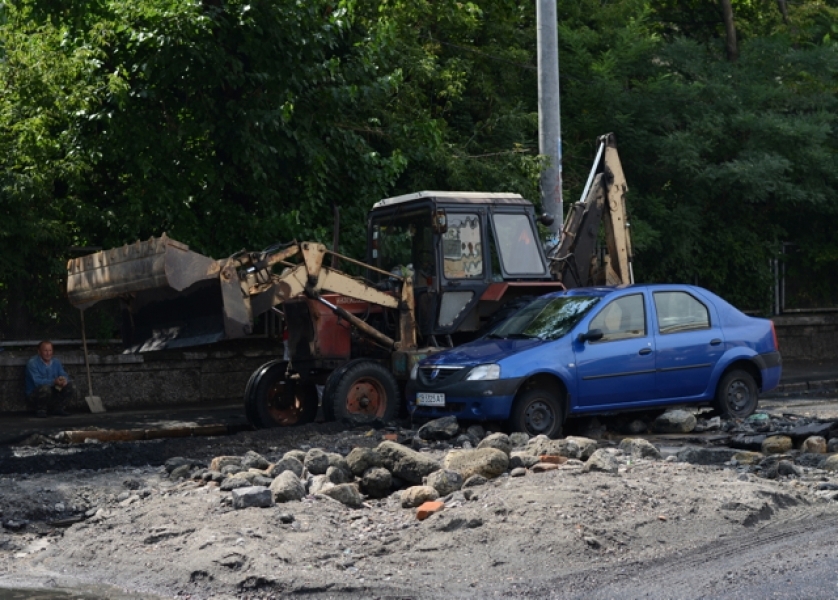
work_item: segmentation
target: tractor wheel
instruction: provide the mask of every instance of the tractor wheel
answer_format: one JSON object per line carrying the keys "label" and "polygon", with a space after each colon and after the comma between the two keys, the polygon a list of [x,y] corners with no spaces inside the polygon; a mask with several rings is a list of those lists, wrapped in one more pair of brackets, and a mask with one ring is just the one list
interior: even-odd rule
{"label": "tractor wheel", "polygon": [[376,361],[362,360],[351,362],[334,372],[330,376],[324,389],[324,412],[327,418],[346,421],[357,425],[368,424],[376,420],[385,422],[393,420],[397,415],[399,402],[398,385],[392,373]]}
{"label": "tractor wheel", "polygon": [[246,414],[251,424],[258,428],[282,427],[306,424],[314,420],[318,407],[318,398],[316,386],[312,381],[286,380],[287,361],[273,361],[261,367],[254,375],[249,383],[245,399]]}

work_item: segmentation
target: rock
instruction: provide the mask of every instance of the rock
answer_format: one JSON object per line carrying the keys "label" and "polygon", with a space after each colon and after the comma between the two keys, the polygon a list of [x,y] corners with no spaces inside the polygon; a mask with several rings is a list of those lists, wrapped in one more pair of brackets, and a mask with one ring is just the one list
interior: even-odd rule
{"label": "rock", "polygon": [[480,425],[472,425],[467,428],[466,432],[480,440],[485,437],[486,433],[485,429]]}
{"label": "rock", "polygon": [[540,462],[532,466],[530,470],[534,473],[541,473],[556,470],[558,469],[559,465],[555,463],[544,462]]}
{"label": "rock", "polygon": [[738,464],[748,465],[752,465],[760,462],[765,456],[759,452],[745,451],[735,453],[731,458],[731,460],[735,460]]}
{"label": "rock", "polygon": [[300,463],[304,463],[306,454],[304,450],[294,449],[287,452],[283,456],[283,458],[294,458],[300,462]]}
{"label": "rock", "polygon": [[522,448],[526,446],[530,439],[530,435],[525,432],[514,432],[509,435],[509,440],[513,448]]}
{"label": "rock", "polygon": [[453,443],[454,446],[466,449],[471,449],[476,448],[480,441],[474,436],[467,433],[464,433],[457,436]]}
{"label": "rock", "polygon": [[190,466],[190,467],[200,463],[190,458],[180,457],[172,457],[165,461],[164,466],[167,473],[170,474],[176,469],[185,465]]}
{"label": "rock", "polygon": [[628,456],[635,460],[647,458],[648,459],[661,459],[661,455],[658,449],[646,439],[640,438],[624,438],[618,447]]}
{"label": "rock", "polygon": [[186,479],[190,477],[192,472],[192,466],[189,464],[182,464],[171,471],[170,478],[174,480],[179,479]]}
{"label": "rock", "polygon": [[661,433],[688,433],[694,430],[697,422],[695,416],[690,412],[679,409],[669,410],[656,418],[653,425],[655,431]]}
{"label": "rock", "polygon": [[477,449],[490,448],[494,448],[502,451],[508,456],[511,454],[512,446],[508,434],[498,432],[500,433],[494,433],[486,437],[478,443]]}
{"label": "rock", "polygon": [[737,450],[729,448],[691,448],[687,447],[680,450],[677,454],[677,461],[700,465],[712,465],[723,464],[730,461],[733,456],[737,454]]}
{"label": "rock", "polygon": [[268,487],[258,486],[251,486],[232,490],[232,505],[234,509],[239,509],[255,507],[258,508],[267,508],[274,504],[271,491]]}
{"label": "rock", "polygon": [[421,521],[426,519],[433,514],[442,511],[444,508],[444,503],[437,501],[430,501],[424,503],[417,508],[417,514],[416,512],[417,519]]}
{"label": "rock", "polygon": [[327,489],[334,487],[334,483],[330,481],[327,475],[319,475],[311,476],[308,482],[308,493],[314,495],[323,493]]}
{"label": "rock", "polygon": [[291,471],[284,471],[275,478],[270,486],[270,491],[272,492],[274,501],[278,503],[301,500],[305,495],[305,489],[300,479]]}
{"label": "rock", "polygon": [[436,489],[430,486],[412,486],[402,491],[400,500],[402,508],[412,508],[417,507],[426,502],[435,500],[439,498],[439,494]]}
{"label": "rock", "polygon": [[363,504],[363,499],[358,489],[354,484],[345,483],[322,490],[322,494],[334,499],[351,508],[360,508]]}
{"label": "rock", "polygon": [[805,453],[822,454],[826,454],[828,448],[826,439],[820,436],[812,436],[805,439],[801,446],[801,451]]}
{"label": "rock", "polygon": [[411,484],[421,484],[422,478],[439,469],[439,464],[432,458],[392,441],[382,441],[377,448],[377,451],[382,458],[382,463],[395,476]]}
{"label": "rock", "polygon": [[819,468],[829,471],[838,471],[838,454],[833,454],[824,459]]}
{"label": "rock", "polygon": [[513,468],[510,472],[510,477],[521,477],[526,475],[527,471],[528,470],[522,467],[515,467],[517,468]]}
{"label": "rock", "polygon": [[786,460],[780,460],[777,465],[778,474],[784,476],[789,476],[798,477],[802,474],[802,470],[791,462]]}
{"label": "rock", "polygon": [[269,466],[266,471],[267,475],[273,478],[286,471],[292,471],[298,478],[302,477],[304,466],[302,462],[295,458],[286,455],[273,465]]}
{"label": "rock", "polygon": [[246,469],[256,469],[265,470],[270,466],[270,462],[265,457],[254,451],[247,451],[241,460],[241,465]]}
{"label": "rock", "polygon": [[835,437],[828,440],[827,452],[829,453],[833,453],[838,452],[838,437]]}
{"label": "rock", "polygon": [[225,478],[220,485],[220,491],[233,491],[231,490],[252,486],[252,478],[243,474],[241,475],[237,475],[239,474]]}
{"label": "rock", "polygon": [[508,468],[512,469],[519,468],[529,468],[539,462],[539,457],[530,454],[526,452],[518,451],[513,451],[510,456]]}
{"label": "rock", "polygon": [[360,483],[360,488],[363,493],[372,498],[382,498],[387,496],[392,488],[392,475],[388,470],[382,467],[372,467],[365,472],[362,477]]}
{"label": "rock", "polygon": [[241,465],[237,464],[229,464],[222,467],[221,473],[226,476],[234,475],[241,472],[245,471]]}
{"label": "rock", "polygon": [[383,466],[381,457],[375,449],[356,447],[345,457],[351,473],[357,477],[361,477],[370,469]]}
{"label": "rock", "polygon": [[606,449],[599,449],[594,452],[586,462],[583,469],[586,472],[595,471],[599,471],[611,473],[617,473],[619,466],[619,461],[615,455]]}
{"label": "rock", "polygon": [[424,485],[430,486],[437,490],[440,496],[445,496],[461,489],[464,481],[462,476],[457,471],[442,469],[429,474],[425,479]]}
{"label": "rock", "polygon": [[241,458],[237,456],[219,456],[212,459],[209,469],[211,470],[223,472],[223,468],[229,465],[233,465],[241,467]]}
{"label": "rock", "polygon": [[333,483],[337,485],[348,483],[352,481],[353,479],[352,475],[342,469],[333,466],[329,466],[325,475]]}
{"label": "rock", "polygon": [[630,421],[622,423],[618,427],[618,432],[621,433],[633,435],[644,433],[648,430],[648,424],[644,421],[639,419],[635,419]]}
{"label": "rock", "polygon": [[448,416],[427,422],[419,428],[417,435],[420,439],[433,441],[438,440],[447,440],[456,437],[459,432],[459,425],[455,417]]}
{"label": "rock", "polygon": [[764,442],[767,436],[765,435],[738,434],[731,437],[729,444],[731,447],[739,449],[755,451],[761,451],[763,442]]}
{"label": "rock", "polygon": [[550,455],[556,455],[585,460],[591,456],[595,451],[597,447],[596,441],[589,438],[570,436],[564,439],[557,440],[553,440],[543,435],[539,435],[531,439],[526,447],[525,451],[533,456]]}
{"label": "rock", "polygon": [[443,460],[443,468],[459,472],[463,478],[467,479],[473,475],[481,475],[489,480],[503,474],[508,469],[509,459],[507,454],[495,448],[483,448],[472,450],[453,450],[446,455]]}
{"label": "rock", "polygon": [[306,454],[303,463],[308,472],[314,475],[318,475],[325,474],[329,466],[329,459],[326,453],[322,449],[316,448],[311,448]]}
{"label": "rock", "polygon": [[344,472],[347,478],[351,479],[353,474],[348,462],[345,457],[337,453],[327,453],[329,467],[333,467]]}
{"label": "rock", "polygon": [[765,454],[782,454],[792,449],[793,443],[790,437],[783,435],[774,435],[766,438],[762,444],[762,452]]}
{"label": "rock", "polygon": [[[466,478],[463,484],[463,488],[468,488],[481,486],[486,484],[489,481],[481,475],[473,475],[473,476]],[[472,497],[467,491],[465,495],[468,500]]]}
{"label": "rock", "polygon": [[824,458],[824,454],[805,453],[801,453],[794,458],[794,464],[802,467],[819,468]]}

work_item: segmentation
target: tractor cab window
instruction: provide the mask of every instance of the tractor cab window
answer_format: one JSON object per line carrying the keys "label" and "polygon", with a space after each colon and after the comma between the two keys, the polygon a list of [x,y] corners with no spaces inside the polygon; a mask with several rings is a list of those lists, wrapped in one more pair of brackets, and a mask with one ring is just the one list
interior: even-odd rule
{"label": "tractor cab window", "polygon": [[447,230],[443,235],[444,276],[448,279],[457,279],[482,278],[484,272],[480,217],[476,214],[457,214],[447,213]]}
{"label": "tractor cab window", "polygon": [[[400,213],[379,218],[373,221],[371,254],[372,264],[381,269],[399,276],[413,275],[417,286],[425,285],[433,279],[435,272],[434,243],[430,208]],[[380,281],[387,278],[383,275],[372,273],[373,280]]]}
{"label": "tractor cab window", "polygon": [[527,215],[521,214],[513,214],[495,213],[492,217],[500,258],[505,272],[510,275],[540,275],[544,273],[545,269],[538,246],[538,241],[531,222]]}

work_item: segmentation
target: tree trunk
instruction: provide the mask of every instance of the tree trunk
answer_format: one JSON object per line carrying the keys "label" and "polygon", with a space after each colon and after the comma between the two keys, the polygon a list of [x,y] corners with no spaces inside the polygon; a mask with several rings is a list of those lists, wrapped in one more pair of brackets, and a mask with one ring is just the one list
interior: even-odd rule
{"label": "tree trunk", "polygon": [[777,0],[778,7],[781,13],[784,24],[788,25],[789,21],[788,13],[787,4],[786,0]]}
{"label": "tree trunk", "polygon": [[726,34],[726,50],[727,60],[731,62],[737,61],[738,57],[738,48],[734,18],[731,0],[720,0],[724,19]]}

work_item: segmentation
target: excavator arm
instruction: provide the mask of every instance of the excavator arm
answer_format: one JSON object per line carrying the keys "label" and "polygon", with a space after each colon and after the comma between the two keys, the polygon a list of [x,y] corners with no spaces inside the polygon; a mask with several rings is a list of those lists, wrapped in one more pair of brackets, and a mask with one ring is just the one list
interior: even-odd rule
{"label": "excavator arm", "polygon": [[[628,189],[613,133],[598,137],[596,158],[583,191],[582,200],[572,205],[565,220],[560,243],[549,255],[552,272],[568,289],[590,285],[613,285],[633,283],[631,238],[625,198]],[[597,259],[600,226],[601,222],[604,226],[605,246],[608,253],[600,265]]]}

